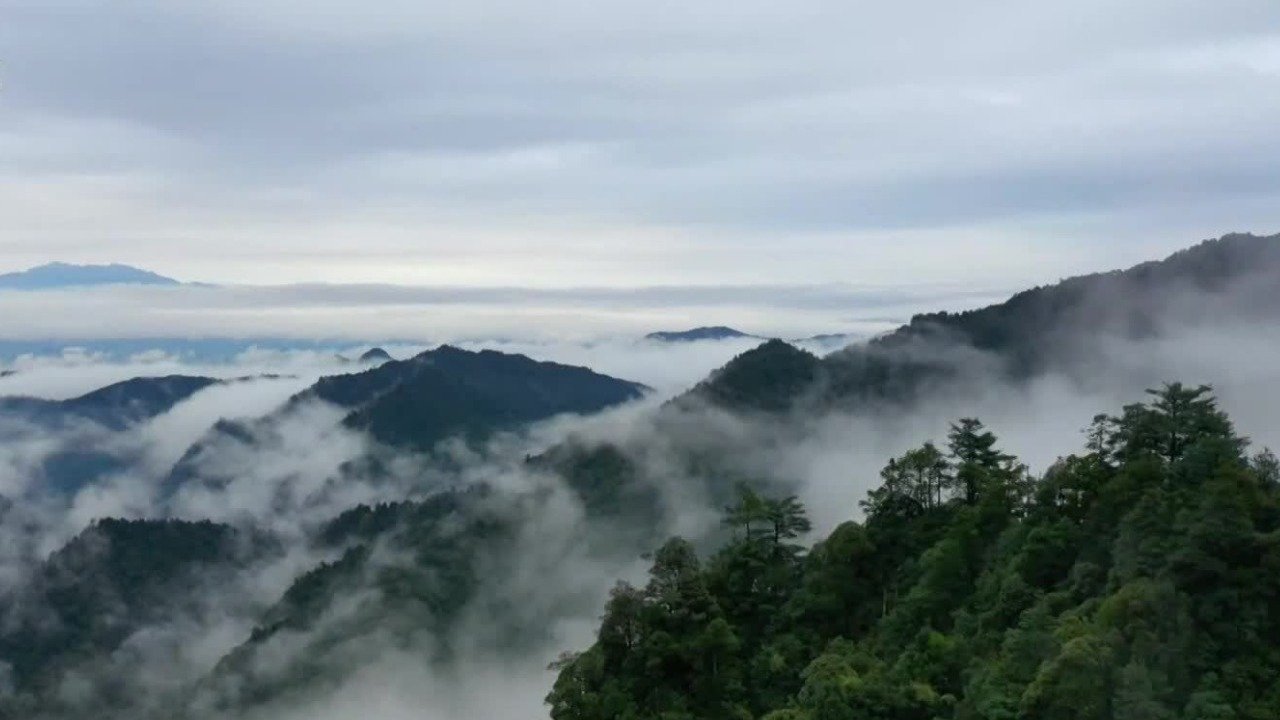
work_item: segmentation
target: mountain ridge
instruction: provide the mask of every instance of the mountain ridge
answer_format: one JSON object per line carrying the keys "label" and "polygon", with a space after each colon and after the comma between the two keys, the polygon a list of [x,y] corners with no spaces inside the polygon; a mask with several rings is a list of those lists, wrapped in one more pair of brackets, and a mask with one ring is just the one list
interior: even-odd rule
{"label": "mountain ridge", "polygon": [[491,350],[470,351],[444,345],[403,360],[388,360],[358,372],[326,376],[288,399],[280,408],[261,418],[219,421],[206,435],[185,451],[163,484],[170,492],[200,475],[197,465],[223,441],[239,446],[253,443],[257,431],[267,432],[309,401],[318,400],[343,411],[341,426],[366,433],[378,443],[395,449],[428,452],[443,440],[458,437],[469,443],[479,443],[496,432],[514,430],[524,425],[565,413],[589,414],[642,397],[649,389],[644,385],[600,374],[587,368],[534,360],[524,355],[503,353]]}
{"label": "mountain ridge", "polygon": [[702,326],[680,331],[658,331],[649,333],[643,337],[647,340],[663,342],[690,342],[706,340],[719,340],[745,338],[760,338],[758,336],[743,332],[729,326]]}
{"label": "mountain ridge", "polygon": [[[813,368],[792,367],[795,377],[785,378],[785,368],[771,368],[772,382],[794,385],[794,399],[806,394],[841,406],[909,402],[931,385],[949,382],[978,368],[1017,383],[1054,368],[1069,369],[1089,356],[1092,343],[1107,337],[1137,341],[1159,336],[1169,322],[1210,323],[1225,314],[1240,319],[1269,317],[1280,310],[1280,235],[1229,234],[1129,268],[1074,277],[1016,293],[1004,302],[963,312],[921,313],[896,330],[822,356]],[[733,403],[741,408],[754,402],[738,390],[722,387],[742,364],[760,364],[763,352],[781,357],[778,349],[761,346],[741,354],[687,394],[714,402],[721,396],[737,396]],[[778,397],[761,397],[753,404],[778,410]],[[1073,338],[1089,338],[1085,343],[1073,342]]]}
{"label": "mountain ridge", "polygon": [[46,290],[113,285],[177,286],[183,284],[177,280],[151,271],[120,263],[102,264],[74,264],[62,262],[51,262],[23,270],[0,274],[0,290]]}
{"label": "mountain ridge", "polygon": [[44,424],[58,424],[73,420],[90,420],[112,430],[122,430],[132,424],[152,418],[167,411],[199,391],[228,381],[204,376],[176,375],[162,376],[140,376],[117,382],[65,400],[54,400],[22,396],[0,396],[0,412],[13,414],[29,421]]}

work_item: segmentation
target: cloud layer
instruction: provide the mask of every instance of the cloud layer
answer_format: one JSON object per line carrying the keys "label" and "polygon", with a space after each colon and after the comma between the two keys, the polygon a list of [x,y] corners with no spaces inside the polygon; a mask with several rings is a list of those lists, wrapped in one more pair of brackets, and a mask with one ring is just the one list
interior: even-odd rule
{"label": "cloud layer", "polygon": [[[954,310],[980,306],[1000,297],[999,291],[978,291],[953,285],[885,284],[877,285],[676,286],[623,289],[588,287],[559,289],[431,287],[381,285],[195,286],[168,287],[116,286],[32,292],[0,292],[0,367],[23,368],[18,356],[58,354],[65,346],[88,345],[88,354],[106,350],[127,357],[162,349],[170,354],[235,355],[238,349],[210,339],[238,339],[243,350],[262,338],[262,350],[307,348],[345,352],[362,343],[417,346],[443,343],[503,343],[556,349],[571,341],[586,345],[631,345],[640,356],[652,351],[639,341],[648,332],[727,324],[754,335],[798,338],[834,333],[862,337],[888,330],[924,309],[943,307]],[[146,342],[158,338],[181,339],[182,343]]]}
{"label": "cloud layer", "polygon": [[[522,512],[516,553],[479,559],[485,563],[479,598],[502,597],[532,615],[545,610],[556,619],[545,642],[524,652],[494,657],[492,606],[477,602],[466,615],[458,635],[472,639],[449,669],[426,666],[433,638],[404,639],[373,632],[341,648],[351,671],[317,694],[290,695],[261,709],[261,717],[347,717],[357,709],[374,718],[429,717],[438,720],[484,717],[502,720],[545,716],[540,701],[552,678],[543,668],[558,652],[588,643],[604,593],[618,576],[638,579],[644,565],[635,546],[611,553],[603,542],[616,526],[588,527],[573,496],[523,460],[570,436],[616,444],[629,453],[662,494],[668,528],[695,537],[716,532],[718,506],[697,491],[705,479],[686,462],[689,452],[711,452],[742,472],[792,483],[810,508],[819,534],[857,514],[857,505],[887,458],[927,439],[943,437],[948,422],[962,415],[979,414],[1000,437],[1002,446],[1041,470],[1057,456],[1080,449],[1083,428],[1096,413],[1139,399],[1142,388],[1167,378],[1216,383],[1225,407],[1260,445],[1280,442],[1275,413],[1280,379],[1266,352],[1279,341],[1274,324],[1175,327],[1159,341],[1096,344],[1096,372],[1083,381],[1053,374],[1017,388],[981,377],[962,391],[939,393],[909,412],[843,413],[763,419],[699,410],[684,418],[654,422],[659,398],[589,418],[560,418],[535,427],[527,435],[499,437],[483,455],[458,453],[450,470],[408,459],[377,483],[341,467],[369,449],[362,436],[336,428],[334,412],[310,406],[291,414],[257,445],[210,456],[206,472],[233,478],[226,484],[190,488],[163,502],[156,487],[174,457],[218,417],[260,414],[331,366],[318,355],[249,355],[219,370],[229,377],[291,366],[298,377],[207,388],[156,420],[123,435],[119,442],[138,448],[138,464],[60,502],[34,494],[16,516],[0,517],[0,572],[12,588],[27,570],[95,518],[107,515],[209,517],[265,529],[284,542],[284,551],[227,577],[219,575],[191,587],[200,602],[132,636],[118,652],[66,683],[68,698],[92,705],[91,678],[125,672],[146,702],[161,702],[187,682],[206,675],[218,658],[239,644],[295,577],[334,555],[305,543],[308,531],[353,503],[413,496],[429,488],[434,478],[490,483],[502,491],[494,500]],[[660,367],[671,393],[701,377],[703,369],[744,348],[732,343],[635,346],[546,342],[506,348],[633,369]],[[77,372],[82,383],[153,368],[181,369],[162,357],[136,364],[98,363],[83,357],[75,364],[30,365],[7,380],[68,394]],[[18,437],[0,457],[0,474],[11,477],[48,448]],[[259,662],[284,668],[310,647],[307,634],[288,635]],[[340,627],[351,608],[338,607],[317,628]],[[358,593],[341,599],[357,605],[367,599]]]}
{"label": "cloud layer", "polygon": [[1280,72],[1280,8],[1268,0],[1035,3],[920,0],[886,6],[826,2],[706,4],[490,0],[474,3],[231,1],[199,6],[152,1],[22,0],[10,4],[0,38],[6,50],[0,205],[6,232],[0,267],[18,267],[49,259],[129,261],[184,278],[223,282],[347,281],[539,286],[916,280],[1023,286],[1077,271],[1126,264],[1229,229],[1271,231],[1280,225],[1275,83]]}

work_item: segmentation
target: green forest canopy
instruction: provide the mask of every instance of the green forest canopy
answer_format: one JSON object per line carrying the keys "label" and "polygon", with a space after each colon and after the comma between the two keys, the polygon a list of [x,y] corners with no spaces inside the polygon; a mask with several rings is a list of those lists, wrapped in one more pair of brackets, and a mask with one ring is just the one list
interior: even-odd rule
{"label": "green forest canopy", "polygon": [[810,549],[797,541],[810,527],[796,498],[771,499],[744,488],[724,516],[735,538],[705,561],[687,541],[673,537],[654,554],[649,583],[641,589],[621,582],[613,589],[593,646],[557,661],[558,678],[547,700],[554,720],[761,718],[768,720],[898,720],[1035,718],[1039,720],[1271,720],[1280,715],[1280,470],[1269,450],[1251,456],[1208,388],[1169,384],[1115,416],[1099,415],[1088,430],[1084,452],[1061,459],[1039,478],[998,447],[998,439],[973,418],[953,424],[946,452],[930,443],[892,460],[882,473],[884,483],[864,501],[865,521],[844,523]]}

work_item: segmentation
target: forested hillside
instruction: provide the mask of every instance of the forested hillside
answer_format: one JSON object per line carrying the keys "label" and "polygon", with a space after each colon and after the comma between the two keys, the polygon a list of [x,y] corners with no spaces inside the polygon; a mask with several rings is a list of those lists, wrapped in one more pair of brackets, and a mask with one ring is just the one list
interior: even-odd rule
{"label": "forested hillside", "polygon": [[1034,478],[975,418],[955,422],[944,449],[930,443],[888,462],[881,485],[863,504],[864,520],[847,522],[809,548],[802,544],[810,525],[796,498],[770,499],[744,487],[723,517],[734,539],[710,557],[699,557],[690,542],[674,537],[654,553],[648,585],[615,587],[592,646],[558,662],[559,678],[547,699],[554,720],[753,718],[772,720],[999,720],[1274,719],[1280,710],[1280,465],[1268,450],[1251,455],[1209,390],[1172,384],[1114,416],[1100,415],[1086,433],[1084,448]]}
{"label": "forested hillside", "polygon": [[265,417],[218,421],[202,438],[186,450],[164,481],[167,493],[197,479],[210,483],[226,482],[228,477],[210,473],[201,465],[215,463],[222,454],[235,454],[269,440],[298,409],[321,404],[341,412],[340,425],[361,432],[394,451],[430,451],[440,442],[454,438],[477,445],[501,431],[515,431],[534,422],[565,413],[590,414],[643,397],[648,388],[640,384],[596,373],[587,368],[534,360],[527,356],[486,350],[474,352],[445,345],[404,360],[389,360],[361,372],[325,376]]}
{"label": "forested hillside", "polygon": [[693,390],[691,401],[709,401],[732,409],[783,410],[802,404],[858,410],[871,405],[907,405],[939,389],[992,381],[1022,382],[1052,371],[1087,377],[1107,341],[1132,341],[1162,337],[1183,328],[1230,322],[1266,322],[1280,311],[1280,237],[1235,234],[1204,242],[1160,260],[1117,271],[1080,276],[1017,293],[1002,303],[958,313],[944,311],[918,315],[891,333],[819,358],[775,340],[739,358]]}
{"label": "forested hillside", "polygon": [[[42,563],[27,587],[5,589],[0,595],[0,615],[6,622],[0,629],[0,656],[4,663],[9,692],[19,695],[0,698],[0,717],[21,717],[35,715],[31,697],[49,689],[62,674],[79,672],[86,693],[98,681],[88,669],[115,653],[131,636],[149,624],[162,622],[194,600],[183,595],[185,587],[242,569],[250,561],[278,550],[268,541],[225,525],[206,521],[104,519],[92,525]],[[114,706],[128,706],[134,699],[119,695],[108,679],[94,690]]]}

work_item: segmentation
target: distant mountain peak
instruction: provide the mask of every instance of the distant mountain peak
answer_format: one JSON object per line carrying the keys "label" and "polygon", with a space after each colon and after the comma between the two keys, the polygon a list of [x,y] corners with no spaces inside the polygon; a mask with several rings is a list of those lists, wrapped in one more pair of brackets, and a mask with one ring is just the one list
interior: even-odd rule
{"label": "distant mountain peak", "polygon": [[0,289],[17,290],[39,290],[107,285],[144,285],[165,286],[180,285],[180,281],[143,269],[118,263],[81,265],[62,262],[52,262],[22,271],[0,274]]}
{"label": "distant mountain peak", "polygon": [[650,333],[645,336],[646,339],[667,342],[684,342],[704,340],[718,340],[740,338],[751,338],[758,337],[727,326],[703,326],[681,331],[661,331]]}
{"label": "distant mountain peak", "polygon": [[589,414],[642,398],[649,389],[643,385],[603,375],[586,368],[535,360],[524,355],[487,350],[471,351],[446,344],[404,360],[388,360],[355,372],[323,377],[270,414],[251,421],[222,421],[184,453],[163,483],[166,495],[195,479],[216,484],[229,481],[224,477],[202,473],[201,461],[229,447],[251,446],[259,435],[269,438],[281,420],[303,403],[317,399],[346,412],[341,425],[367,433],[384,446],[429,452],[440,441],[456,437],[464,442],[480,442],[498,432],[515,431],[535,422],[563,414]]}
{"label": "distant mountain peak", "polygon": [[391,355],[384,349],[380,347],[374,347],[359,356],[358,361],[362,363],[379,363],[389,361],[393,359]]}
{"label": "distant mountain peak", "polygon": [[775,411],[789,407],[796,397],[813,384],[820,370],[821,362],[817,356],[779,339],[773,339],[738,355],[685,395],[677,399],[676,403],[686,403],[693,399],[708,400],[723,407]]}

